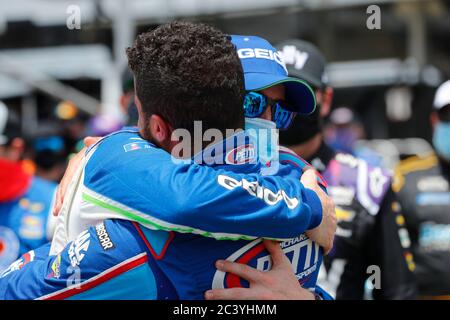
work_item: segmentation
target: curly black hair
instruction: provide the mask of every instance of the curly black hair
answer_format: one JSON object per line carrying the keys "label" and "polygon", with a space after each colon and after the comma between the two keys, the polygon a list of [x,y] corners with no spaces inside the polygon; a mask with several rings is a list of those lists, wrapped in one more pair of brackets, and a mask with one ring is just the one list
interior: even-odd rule
{"label": "curly black hair", "polygon": [[231,42],[230,37],[213,27],[205,24],[177,21],[162,25],[151,31],[139,35],[133,46],[127,49],[129,65],[134,74],[136,92],[147,120],[151,114],[157,114],[166,120],[175,128],[184,128],[193,133],[193,121],[202,121],[203,131],[213,127],[225,133],[225,129],[235,129],[242,128],[244,120],[243,110],[244,84],[242,67],[234,46]]}

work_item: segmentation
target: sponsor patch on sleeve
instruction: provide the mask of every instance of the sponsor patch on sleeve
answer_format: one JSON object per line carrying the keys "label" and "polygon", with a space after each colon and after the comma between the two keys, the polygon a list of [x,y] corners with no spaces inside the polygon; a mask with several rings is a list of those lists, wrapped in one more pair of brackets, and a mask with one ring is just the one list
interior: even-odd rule
{"label": "sponsor patch on sleeve", "polygon": [[253,144],[245,144],[247,145],[242,145],[229,151],[226,156],[224,161],[228,164],[233,165],[238,165],[248,163],[254,163],[256,160],[256,152]]}
{"label": "sponsor patch on sleeve", "polygon": [[144,149],[149,149],[152,147],[149,143],[145,142],[133,142],[123,145],[123,147],[125,152],[129,152]]}

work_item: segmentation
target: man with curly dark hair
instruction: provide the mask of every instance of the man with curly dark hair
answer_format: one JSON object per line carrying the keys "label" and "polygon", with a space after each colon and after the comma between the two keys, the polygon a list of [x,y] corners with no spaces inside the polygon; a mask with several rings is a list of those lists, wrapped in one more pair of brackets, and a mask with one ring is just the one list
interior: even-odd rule
{"label": "man with curly dark hair", "polygon": [[[240,131],[207,148],[189,163],[175,163],[170,153],[178,142],[172,139],[173,130],[184,129],[195,134],[194,121],[201,120],[205,129],[215,129],[227,135],[227,129],[240,129],[244,122],[242,107],[244,88],[241,64],[229,37],[209,26],[184,22],[173,22],[139,36],[133,47],[127,50],[131,68],[135,75],[136,103],[139,115],[139,129],[125,129],[104,138],[88,150],[67,191],[52,245],[36,249],[14,263],[0,277],[0,299],[63,299],[67,298],[84,299],[202,299],[205,291],[211,287],[245,285],[239,278],[219,272],[214,268],[214,261],[233,255],[239,260],[244,255],[254,261],[270,261],[259,238],[290,239],[307,230],[318,226],[322,219],[321,202],[315,191],[304,186],[295,177],[258,176],[262,165],[256,158],[252,142]],[[309,184],[319,189],[315,180]]]}
{"label": "man with curly dark hair", "polygon": [[225,129],[236,128],[242,128],[244,124],[242,105],[244,94],[244,84],[242,68],[234,46],[229,39],[220,31],[207,25],[184,22],[176,22],[168,25],[164,28],[158,28],[150,33],[144,33],[138,36],[134,46],[127,49],[128,60],[135,77],[135,87],[137,99],[144,116],[139,118],[142,123],[138,126],[145,129],[141,133],[145,139],[151,140],[150,125],[157,114],[174,128],[182,128],[193,132],[194,121],[202,121],[204,131],[214,127],[225,133]]}

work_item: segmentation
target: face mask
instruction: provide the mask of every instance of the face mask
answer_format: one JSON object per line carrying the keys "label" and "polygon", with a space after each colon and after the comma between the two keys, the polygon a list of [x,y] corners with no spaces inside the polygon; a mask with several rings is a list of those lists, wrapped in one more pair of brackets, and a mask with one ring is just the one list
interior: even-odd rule
{"label": "face mask", "polygon": [[272,161],[278,160],[278,131],[274,122],[259,118],[245,118],[245,127],[246,133],[257,143],[258,156],[262,163],[266,164]]}
{"label": "face mask", "polygon": [[354,148],[355,142],[357,141],[358,137],[356,133],[352,128],[336,128],[334,135],[330,140],[327,140],[327,143],[334,149],[341,152],[352,153]]}
{"label": "face mask", "polygon": [[433,136],[433,144],[438,154],[445,159],[449,161],[450,161],[450,122],[438,122],[435,128]]}
{"label": "face mask", "polygon": [[322,130],[322,120],[320,117],[320,106],[318,105],[313,113],[309,115],[301,115],[299,114],[295,117],[291,126],[288,130],[284,131],[280,131],[280,143],[283,145],[289,146],[301,144],[306,142],[310,140]]}

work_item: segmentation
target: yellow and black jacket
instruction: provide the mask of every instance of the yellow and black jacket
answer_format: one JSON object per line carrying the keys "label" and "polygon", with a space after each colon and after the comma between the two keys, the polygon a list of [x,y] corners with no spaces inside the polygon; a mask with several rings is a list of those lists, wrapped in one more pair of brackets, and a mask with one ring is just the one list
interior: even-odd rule
{"label": "yellow and black jacket", "polygon": [[406,219],[406,225],[411,238],[411,247],[416,265],[414,273],[418,284],[419,293],[422,298],[450,299],[450,182],[449,165],[443,163],[434,153],[423,157],[415,156],[402,161],[397,167],[394,178],[393,189],[397,193],[401,210]]}

